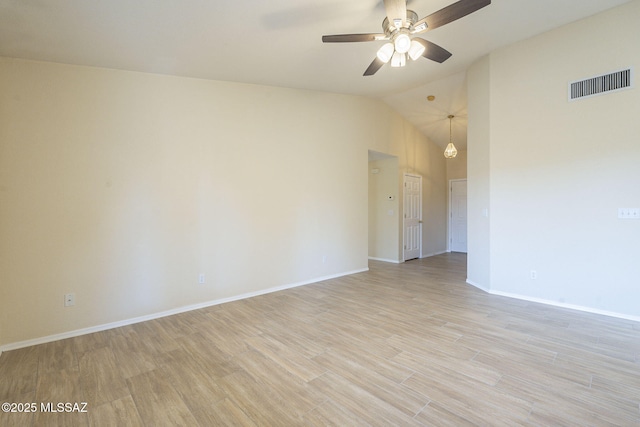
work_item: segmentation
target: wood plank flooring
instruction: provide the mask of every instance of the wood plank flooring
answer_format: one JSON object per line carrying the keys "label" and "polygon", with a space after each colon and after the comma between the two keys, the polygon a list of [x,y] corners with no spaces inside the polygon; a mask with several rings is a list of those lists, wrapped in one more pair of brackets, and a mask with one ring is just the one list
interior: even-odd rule
{"label": "wood plank flooring", "polygon": [[212,426],[217,425],[262,426],[640,426],[640,323],[492,296],[465,284],[466,257],[462,254],[448,254],[398,265],[371,261],[368,272],[89,335],[7,352],[0,357],[0,402],[88,402],[87,413],[0,413],[1,426]]}

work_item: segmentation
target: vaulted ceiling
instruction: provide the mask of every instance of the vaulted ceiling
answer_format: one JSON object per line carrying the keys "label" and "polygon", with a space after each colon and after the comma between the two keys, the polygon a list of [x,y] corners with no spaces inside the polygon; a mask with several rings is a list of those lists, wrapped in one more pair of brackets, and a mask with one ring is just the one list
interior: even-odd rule
{"label": "vaulted ceiling", "polygon": [[[444,147],[449,139],[447,114],[454,114],[454,137],[460,149],[466,146],[466,104],[465,71],[471,63],[495,49],[530,37],[630,1],[621,0],[493,0],[491,5],[461,19],[421,35],[454,53],[450,59],[440,64],[421,58],[403,68],[392,68],[387,64],[373,76],[361,76],[383,42],[323,44],[321,38],[324,34],[379,33],[385,12],[383,0],[229,0],[0,0],[0,56],[231,81],[368,96],[384,100],[435,142]],[[408,7],[422,18],[454,2],[450,0],[408,0]],[[435,102],[426,101],[427,95],[436,95]]]}

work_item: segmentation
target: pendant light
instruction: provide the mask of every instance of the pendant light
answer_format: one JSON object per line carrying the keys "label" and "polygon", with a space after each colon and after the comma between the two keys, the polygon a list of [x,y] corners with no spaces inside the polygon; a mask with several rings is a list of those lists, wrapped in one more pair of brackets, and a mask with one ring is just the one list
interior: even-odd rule
{"label": "pendant light", "polygon": [[457,150],[454,145],[452,141],[452,120],[454,117],[454,115],[449,115],[448,117],[450,121],[450,140],[444,152],[444,154],[445,158],[450,159],[455,158],[457,154]]}

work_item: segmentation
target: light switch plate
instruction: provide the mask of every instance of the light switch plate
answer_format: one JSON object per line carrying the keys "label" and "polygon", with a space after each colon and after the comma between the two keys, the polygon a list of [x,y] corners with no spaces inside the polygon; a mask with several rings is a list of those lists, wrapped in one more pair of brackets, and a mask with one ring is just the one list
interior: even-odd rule
{"label": "light switch plate", "polygon": [[75,293],[64,294],[64,306],[67,307],[74,306],[75,304]]}
{"label": "light switch plate", "polygon": [[640,219],[640,208],[619,208],[618,211],[618,218],[621,219]]}

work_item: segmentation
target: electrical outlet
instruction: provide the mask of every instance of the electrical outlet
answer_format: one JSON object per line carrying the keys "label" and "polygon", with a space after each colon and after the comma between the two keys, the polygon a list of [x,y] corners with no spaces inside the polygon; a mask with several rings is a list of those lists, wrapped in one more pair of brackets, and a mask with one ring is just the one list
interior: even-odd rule
{"label": "electrical outlet", "polygon": [[531,270],[530,273],[530,277],[532,280],[536,280],[537,278],[537,271],[535,270]]}
{"label": "electrical outlet", "polygon": [[200,275],[199,273],[198,279],[198,283],[200,284],[204,284],[205,282],[205,274],[201,273]]}
{"label": "electrical outlet", "polygon": [[75,293],[64,294],[64,305],[65,307],[74,306],[75,304]]}

